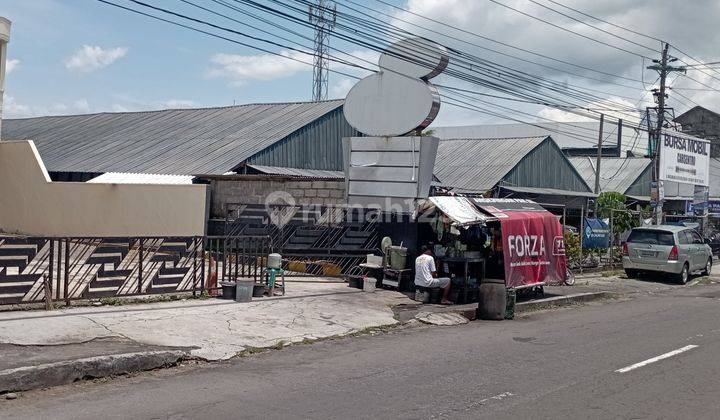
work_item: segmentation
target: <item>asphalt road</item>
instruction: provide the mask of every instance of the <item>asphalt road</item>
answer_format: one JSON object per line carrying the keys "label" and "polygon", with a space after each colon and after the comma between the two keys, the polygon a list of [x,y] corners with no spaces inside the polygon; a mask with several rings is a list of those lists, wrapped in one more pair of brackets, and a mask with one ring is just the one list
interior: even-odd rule
{"label": "asphalt road", "polygon": [[208,367],[183,368],[98,383],[87,383],[22,394],[18,400],[0,402],[0,418],[104,419],[195,418],[218,419],[258,418],[271,419],[305,418],[322,419],[351,418],[549,418],[553,419],[634,418],[719,418],[720,403],[720,285],[677,288],[665,293],[641,296],[629,301],[616,301],[532,314],[511,322],[475,322],[464,326],[409,329],[372,337],[368,336],[288,348]]}

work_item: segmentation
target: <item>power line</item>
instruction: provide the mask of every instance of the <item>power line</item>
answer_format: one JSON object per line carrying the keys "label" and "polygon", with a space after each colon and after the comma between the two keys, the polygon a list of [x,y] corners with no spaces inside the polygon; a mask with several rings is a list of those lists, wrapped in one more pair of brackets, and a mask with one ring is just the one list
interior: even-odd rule
{"label": "power line", "polygon": [[618,35],[611,32],[590,24],[582,20],[552,8],[548,6],[538,2],[535,0],[528,0],[531,2],[546,9],[556,13],[589,27],[614,37],[627,42],[646,49],[653,51],[655,51],[655,49],[639,43]]}
{"label": "power line", "polygon": [[[116,7],[141,15],[191,30],[231,42],[240,45],[265,52],[284,58],[310,65],[309,63],[299,60],[248,44],[244,43],[225,37],[205,31],[186,25],[137,10],[104,0],[98,0],[99,2]],[[185,18],[201,23],[205,22],[202,20],[188,17],[181,14],[172,12],[174,16]],[[333,72],[341,74],[358,80],[358,77],[340,72],[335,71]],[[494,112],[493,115],[507,119],[513,119]],[[133,2],[141,5],[142,5],[142,2]],[[218,29],[223,27],[215,25]],[[162,12],[163,8],[157,8]],[[553,130],[559,132],[559,130]],[[515,120],[520,122],[520,120]]]}
{"label": "power line", "polygon": [[[467,55],[466,53],[455,50],[452,50],[453,53],[457,54],[462,58],[469,58],[474,61],[476,61],[483,62],[479,58]],[[544,78],[534,75],[530,75],[526,73],[522,72],[519,72],[524,75],[533,77],[534,78],[540,79],[542,80]],[[597,98],[589,99],[591,98],[586,98],[586,100],[590,101],[605,100],[603,99]],[[401,30],[405,33],[415,36],[418,36],[414,34],[404,30]],[[611,94],[606,92],[598,91],[603,93],[616,96],[621,96],[623,95]],[[302,3],[307,1],[300,0],[296,0],[297,2],[301,2]],[[551,82],[555,84],[556,88],[559,84],[556,83],[558,82]],[[597,91],[597,90],[592,89],[588,89],[588,90],[593,91]],[[357,11],[357,9],[349,8],[352,10]],[[509,68],[505,66],[500,66],[508,69],[510,69]],[[351,3],[356,4],[355,2],[349,1]],[[581,106],[577,106],[575,107],[582,108],[582,106]],[[626,99],[630,99],[634,100],[634,98],[628,98]],[[453,59],[455,60],[450,60],[453,61],[457,61],[457,59]],[[366,25],[365,21],[362,25]],[[277,1],[273,1],[277,3],[279,2]],[[395,28],[399,29],[400,28],[394,27]],[[390,25],[385,25],[388,26],[392,26]],[[365,14],[363,13],[361,12],[361,14]],[[366,8],[368,7],[363,7]],[[496,76],[498,75],[493,75]],[[571,84],[566,84],[569,85]],[[576,91],[579,92],[581,91]],[[633,117],[635,116],[630,116]]]}
{"label": "power line", "polygon": [[[251,45],[243,43],[205,31],[165,19],[160,18],[156,16],[137,11],[129,8],[108,2],[103,0],[98,0],[104,3],[108,4],[143,15],[189,29],[215,37],[233,42],[237,44],[247,46],[251,48],[266,52],[288,59],[294,59],[283,55],[279,54],[260,48],[255,47]],[[199,19],[191,18],[175,12],[171,13],[175,16],[187,18],[195,22],[209,24]],[[357,77],[342,72],[334,71],[336,73],[342,74],[349,77],[357,79]],[[210,24],[212,27],[225,30],[229,29],[218,25]],[[495,113],[494,115],[502,118],[516,120],[511,118],[508,118],[501,114]],[[237,31],[230,30],[231,33],[245,35]],[[310,64],[296,59],[294,61],[302,62],[304,64]],[[266,40],[254,37],[264,42],[269,42]],[[276,43],[274,44],[283,47],[287,47]],[[134,2],[139,4],[143,2]],[[363,66],[355,66],[361,68]],[[523,121],[515,120],[519,122]],[[555,121],[556,122],[562,124],[562,123]]]}
{"label": "power line", "polygon": [[[296,21],[296,23],[302,24],[299,19],[290,15],[260,4],[251,0],[234,0],[237,2],[241,2],[263,11],[280,16],[280,17]],[[380,24],[365,21],[361,21],[351,28],[345,27],[338,21],[337,25],[339,29],[349,30],[354,33],[363,35],[363,33],[354,28],[361,27],[375,27]],[[485,82],[473,78],[472,82],[502,90],[504,90],[497,85],[488,85],[486,80]],[[273,0],[272,2],[296,11],[302,14],[302,10],[288,5],[276,0]],[[379,47],[369,44],[366,42],[361,42],[360,45],[379,51],[384,51],[384,47]],[[356,39],[345,37],[338,33],[336,31],[334,35],[351,42],[358,43]],[[455,72],[455,76],[460,78],[463,80],[468,80],[466,74],[467,73],[459,73]],[[537,85],[537,79],[543,79],[540,77],[533,75],[532,85]],[[551,82],[555,84],[555,88],[545,85],[545,87],[557,91],[557,87],[561,85],[556,82]],[[478,58],[473,59],[481,63],[488,64],[487,62]],[[307,1],[296,0],[297,2],[307,4]],[[466,66],[461,67],[465,70],[473,70]],[[498,75],[494,71],[492,76],[497,78]],[[586,100],[591,101],[599,99],[601,98],[594,99],[586,98]],[[351,18],[352,16],[346,14],[345,18]],[[575,95],[581,93],[581,91],[577,91]],[[397,29],[395,32],[390,32],[391,35],[398,31]],[[406,33],[413,35],[415,34],[404,31]],[[529,77],[526,73],[519,72]],[[407,60],[406,56],[401,58]],[[516,74],[512,77],[517,77],[517,71]],[[453,61],[457,62],[459,60],[455,59]],[[387,30],[384,34],[388,35]],[[446,73],[451,73],[450,71],[446,71]],[[372,37],[367,39],[373,39]],[[367,37],[366,33],[364,36]]]}
{"label": "power line", "polygon": [[[95,0],[104,4],[115,7],[137,14],[180,27],[212,37],[220,39],[245,47],[279,57],[285,59],[297,62],[310,66],[313,64],[263,48],[210,32],[177,22],[147,13],[106,0]],[[359,80],[360,78],[354,75],[335,70],[330,70],[341,75]]]}
{"label": "power line", "polygon": [[[553,57],[497,40],[457,27],[435,19],[413,12],[409,10],[387,2],[383,0],[374,0],[380,3],[386,5],[395,9],[423,19],[452,29],[465,34],[472,36],[532,55],[588,71],[634,82],[641,82],[640,80],[606,72]],[[384,16],[396,19],[405,23],[414,25],[424,30],[473,46],[501,55],[506,56],[510,58],[529,63],[585,78],[602,82],[608,84],[612,84],[626,88],[635,88],[630,86],[619,84],[609,81],[587,77],[556,68],[491,49],[469,41],[439,32],[429,28],[408,21],[396,16],[392,16],[378,10],[372,8],[366,5],[361,5],[352,0],[345,0],[343,1],[357,5]]]}
{"label": "power line", "polygon": [[571,10],[584,16],[589,17],[598,21],[609,25],[622,30],[659,42],[663,42],[661,39],[641,33],[625,27],[621,26],[600,18],[591,15],[558,2],[554,0],[546,0],[552,3],[565,8]]}
{"label": "power line", "polygon": [[566,28],[562,26],[548,21],[520,10],[496,0],[487,0],[496,4],[516,12],[532,19],[537,20],[551,26],[564,31],[586,39],[606,46],[612,48],[634,55],[648,59],[650,58],[639,53],[631,51],[621,47],[602,41]]}

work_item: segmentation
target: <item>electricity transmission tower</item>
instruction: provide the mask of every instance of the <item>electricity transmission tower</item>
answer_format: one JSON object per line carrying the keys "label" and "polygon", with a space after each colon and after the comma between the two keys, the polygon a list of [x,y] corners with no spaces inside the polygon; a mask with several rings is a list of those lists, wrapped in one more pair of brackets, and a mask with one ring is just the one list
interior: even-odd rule
{"label": "electricity transmission tower", "polygon": [[329,62],[328,56],[329,46],[329,33],[335,26],[337,13],[335,3],[330,0],[315,0],[315,4],[309,6],[309,13],[308,11],[309,22],[315,26],[314,53],[313,84],[313,101],[319,101],[327,99],[328,90]]}
{"label": "electricity transmission tower", "polygon": [[[654,210],[654,220],[655,224],[660,224],[662,217],[662,200],[661,196],[662,184],[659,178],[661,145],[663,128],[669,127],[666,123],[666,116],[670,111],[672,114],[672,108],[666,107],[667,91],[666,83],[668,74],[672,72],[685,72],[686,68],[670,66],[670,63],[677,61],[677,58],[670,57],[668,53],[670,45],[663,41],[661,55],[661,59],[657,60],[653,60],[654,64],[646,68],[659,72],[660,78],[660,85],[658,89],[653,89],[653,93],[657,107],[647,109],[647,118],[649,137],[649,154],[652,158],[652,174],[653,188],[657,188],[657,203]],[[656,111],[656,120],[651,119],[651,111]],[[667,121],[672,122],[672,117]]]}

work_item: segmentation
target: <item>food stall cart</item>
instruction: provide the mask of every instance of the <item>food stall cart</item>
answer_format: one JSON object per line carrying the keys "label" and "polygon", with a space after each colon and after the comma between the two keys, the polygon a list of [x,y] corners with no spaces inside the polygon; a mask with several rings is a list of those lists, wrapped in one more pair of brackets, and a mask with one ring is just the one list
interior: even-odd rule
{"label": "food stall cart", "polygon": [[432,236],[421,238],[424,243],[433,245],[433,249],[439,276],[450,277],[453,284],[451,290],[452,296],[451,300],[457,303],[477,302],[479,285],[485,276],[487,252],[487,236],[485,225],[492,217],[480,211],[473,203],[470,198],[459,196],[437,196],[429,198],[417,211],[417,223],[429,223],[432,227]]}
{"label": "food stall cart", "polygon": [[417,210],[417,223],[431,223],[434,237],[418,239],[433,244],[439,274],[462,279],[459,283],[462,294],[458,300],[465,303],[484,299],[480,295],[481,284],[486,283],[496,289],[502,289],[504,302],[505,290],[517,290],[564,282],[566,272],[565,252],[562,228],[556,216],[530,200],[473,198],[457,196],[431,197]]}

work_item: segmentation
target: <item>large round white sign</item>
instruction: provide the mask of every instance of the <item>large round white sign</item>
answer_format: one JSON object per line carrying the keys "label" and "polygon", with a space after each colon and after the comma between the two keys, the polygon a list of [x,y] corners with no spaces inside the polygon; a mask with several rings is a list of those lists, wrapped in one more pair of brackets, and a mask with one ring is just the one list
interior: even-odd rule
{"label": "large round white sign", "polygon": [[346,98],[344,112],[347,121],[355,128],[366,135],[387,137],[403,135],[413,131],[421,130],[429,126],[437,115],[440,105],[440,97],[435,87],[426,81],[444,70],[448,63],[448,56],[445,48],[422,38],[410,38],[391,45],[381,56],[379,60],[381,71],[362,79],[351,89]]}

